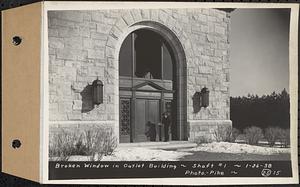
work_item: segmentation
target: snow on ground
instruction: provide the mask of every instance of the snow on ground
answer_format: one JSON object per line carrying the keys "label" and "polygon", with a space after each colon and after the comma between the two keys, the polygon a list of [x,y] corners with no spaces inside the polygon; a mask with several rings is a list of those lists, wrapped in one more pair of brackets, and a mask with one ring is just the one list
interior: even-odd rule
{"label": "snow on ground", "polygon": [[[180,160],[178,159],[187,155],[191,155],[194,153],[184,152],[174,151],[170,151],[155,149],[146,148],[132,147],[128,148],[124,147],[119,147],[114,151],[112,155],[106,156],[105,156],[100,160],[103,161],[163,161],[161,160],[168,161],[176,161]],[[72,156],[67,160],[70,161],[89,161],[90,157],[86,156],[82,156],[74,155],[76,156]]]}
{"label": "snow on ground", "polygon": [[[244,144],[233,143],[223,142],[214,142],[212,143],[202,144],[198,146],[193,148],[183,149],[179,149],[175,151],[149,148],[141,147],[119,147],[114,151],[112,155],[104,156],[100,161],[162,161],[160,160],[169,161],[177,161],[181,158],[188,155],[193,155],[196,151],[219,153],[247,154],[270,155],[285,153],[290,153],[290,148],[280,148],[268,147],[256,146]],[[89,161],[91,157],[85,156],[79,156],[78,155],[69,157],[69,161]]]}
{"label": "snow on ground", "polygon": [[194,148],[180,150],[183,151],[189,151],[187,152],[193,151],[191,152],[200,151],[208,152],[221,153],[234,153],[238,154],[245,153],[251,154],[268,155],[284,153],[290,153],[290,148],[267,147],[249,145],[247,144],[230,143],[226,142],[214,142],[212,143],[202,144]]}
{"label": "snow on ground", "polygon": [[162,161],[160,160],[169,161],[176,161],[180,158],[187,155],[191,155],[192,153],[187,152],[169,151],[156,149],[144,148],[134,148],[132,147],[128,148],[122,147],[124,148],[119,148],[114,152],[112,156],[106,156],[101,160],[106,161],[111,161],[115,160],[124,161]]}

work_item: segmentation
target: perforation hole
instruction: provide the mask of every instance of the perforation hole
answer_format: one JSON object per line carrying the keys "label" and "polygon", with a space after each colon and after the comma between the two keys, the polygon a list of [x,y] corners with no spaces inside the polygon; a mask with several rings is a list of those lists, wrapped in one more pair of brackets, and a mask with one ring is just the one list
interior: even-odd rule
{"label": "perforation hole", "polygon": [[21,44],[22,40],[22,38],[18,36],[14,36],[13,38],[13,42],[12,40],[13,45],[17,46]]}
{"label": "perforation hole", "polygon": [[17,139],[16,139],[12,141],[12,146],[15,150],[16,149],[21,147],[21,141]]}

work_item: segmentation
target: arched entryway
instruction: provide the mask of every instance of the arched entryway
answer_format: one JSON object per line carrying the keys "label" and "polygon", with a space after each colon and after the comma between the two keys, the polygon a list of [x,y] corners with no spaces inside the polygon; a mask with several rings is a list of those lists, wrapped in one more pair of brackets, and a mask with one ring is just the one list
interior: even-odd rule
{"label": "arched entryway", "polygon": [[186,66],[182,64],[185,60],[182,48],[180,44],[173,36],[164,31],[166,35],[162,34],[162,30],[157,30],[153,27],[145,26],[132,31],[126,36],[122,43],[118,57],[119,65],[119,125],[120,143],[129,142],[139,142],[150,141],[150,137],[147,137],[145,133],[150,129],[149,123],[154,124],[156,135],[155,141],[164,141],[164,129],[159,125],[162,113],[168,111],[171,115],[172,120],[171,133],[172,140],[182,140],[186,139],[186,81]]}

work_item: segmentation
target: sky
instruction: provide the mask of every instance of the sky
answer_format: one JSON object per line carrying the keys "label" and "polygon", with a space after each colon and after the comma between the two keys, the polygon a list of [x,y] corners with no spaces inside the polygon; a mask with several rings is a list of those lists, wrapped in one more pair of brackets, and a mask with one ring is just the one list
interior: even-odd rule
{"label": "sky", "polygon": [[289,67],[288,63],[289,59],[288,55],[289,35],[289,9],[235,9],[231,14],[231,27],[229,39],[230,45],[230,96],[246,96],[249,94],[256,94],[260,96],[264,94],[269,94],[273,92],[281,92],[285,87],[288,92],[289,84]]}

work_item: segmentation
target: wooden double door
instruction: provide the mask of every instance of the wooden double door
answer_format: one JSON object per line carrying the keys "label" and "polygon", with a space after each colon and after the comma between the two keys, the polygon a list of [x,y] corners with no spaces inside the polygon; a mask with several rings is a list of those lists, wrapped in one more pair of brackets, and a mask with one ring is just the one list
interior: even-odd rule
{"label": "wooden double door", "polygon": [[161,130],[159,125],[160,119],[160,100],[154,99],[136,99],[135,102],[135,111],[133,133],[133,141],[136,142],[141,142],[150,141],[150,136],[153,136],[153,133],[155,133],[155,140],[159,140],[159,135],[161,134]]}
{"label": "wooden double door", "polygon": [[[164,127],[160,124],[161,120],[162,111],[164,111],[164,105],[167,105],[171,103],[171,101],[162,100],[158,99],[145,99],[139,98],[133,99],[125,98],[121,98],[120,101],[120,142],[123,143],[135,142],[158,141],[164,141]],[[155,134],[155,139],[149,137],[153,133],[153,129]],[[170,112],[172,111],[166,110]]]}

